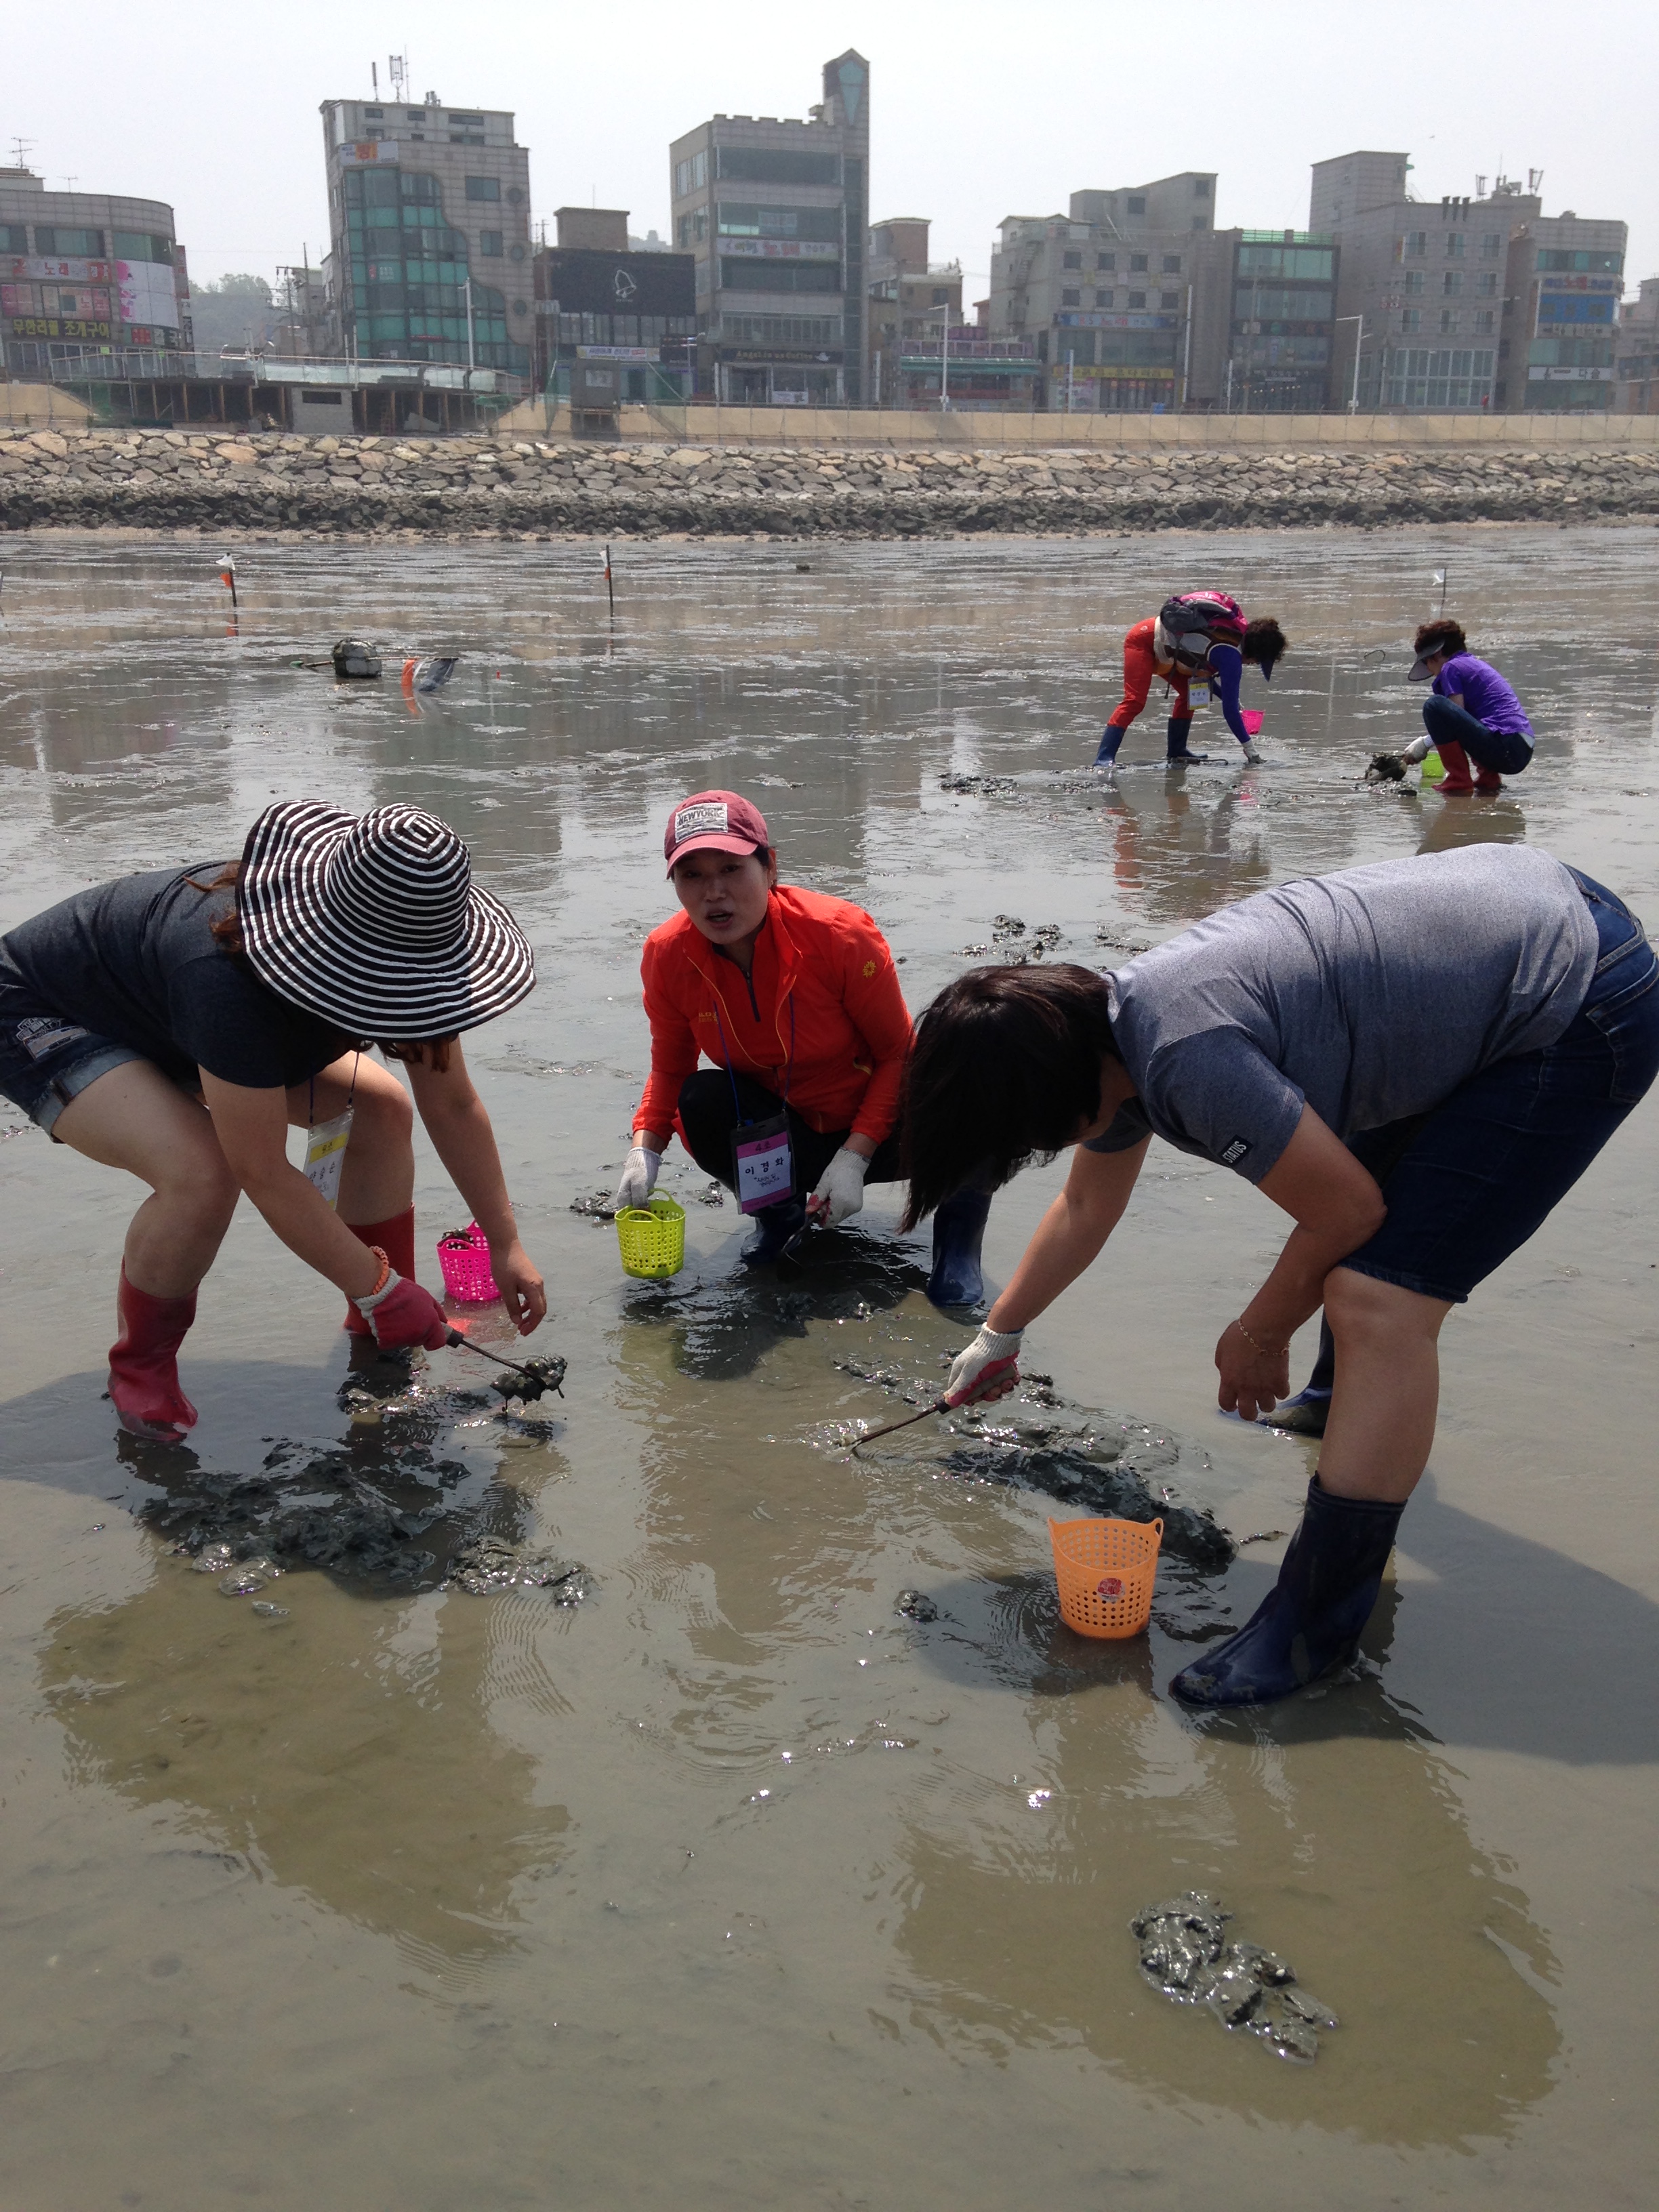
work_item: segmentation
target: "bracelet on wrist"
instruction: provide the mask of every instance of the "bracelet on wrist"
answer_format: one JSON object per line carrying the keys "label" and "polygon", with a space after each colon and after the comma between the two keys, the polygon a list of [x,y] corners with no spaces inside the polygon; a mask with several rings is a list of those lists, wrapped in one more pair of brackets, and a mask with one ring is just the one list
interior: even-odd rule
{"label": "bracelet on wrist", "polygon": [[1235,1323],[1246,1341],[1259,1356],[1265,1358],[1274,1358],[1288,1352],[1288,1345],[1274,1347],[1265,1346],[1252,1334],[1240,1316]]}

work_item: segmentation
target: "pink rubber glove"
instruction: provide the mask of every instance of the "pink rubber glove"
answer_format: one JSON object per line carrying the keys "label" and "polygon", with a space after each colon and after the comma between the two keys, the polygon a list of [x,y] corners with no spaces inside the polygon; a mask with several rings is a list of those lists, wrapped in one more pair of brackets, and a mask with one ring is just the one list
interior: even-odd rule
{"label": "pink rubber glove", "polygon": [[385,1287],[374,1296],[354,1301],[368,1321],[378,1345],[383,1349],[420,1347],[433,1351],[447,1344],[451,1325],[437,1301],[416,1282],[394,1273]]}

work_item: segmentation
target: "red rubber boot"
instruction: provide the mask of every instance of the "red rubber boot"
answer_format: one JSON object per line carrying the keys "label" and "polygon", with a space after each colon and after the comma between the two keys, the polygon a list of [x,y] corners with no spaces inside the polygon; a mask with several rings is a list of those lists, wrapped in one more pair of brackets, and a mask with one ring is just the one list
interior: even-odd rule
{"label": "red rubber boot", "polygon": [[129,1280],[123,1264],[118,1294],[118,1314],[121,1333],[110,1350],[109,1395],[124,1427],[135,1435],[174,1443],[198,1421],[198,1412],[179,1388],[175,1354],[196,1316],[197,1294],[171,1298],[158,1297],[137,1288]]}
{"label": "red rubber boot", "polygon": [[1493,794],[1501,792],[1503,786],[1502,777],[1498,772],[1486,767],[1479,767],[1474,780],[1474,787],[1477,793]]}
{"label": "red rubber boot", "polygon": [[1454,742],[1443,742],[1437,747],[1447,771],[1438,787],[1443,795],[1467,795],[1475,790],[1467,753],[1462,746]]}
{"label": "red rubber boot", "polygon": [[[366,1246],[383,1250],[394,1273],[413,1280],[416,1269],[415,1232],[415,1210],[412,1204],[402,1212],[376,1224],[346,1224],[352,1235]],[[368,1336],[373,1334],[368,1322],[359,1310],[355,1302],[349,1299],[344,1322],[345,1330],[355,1336]]]}

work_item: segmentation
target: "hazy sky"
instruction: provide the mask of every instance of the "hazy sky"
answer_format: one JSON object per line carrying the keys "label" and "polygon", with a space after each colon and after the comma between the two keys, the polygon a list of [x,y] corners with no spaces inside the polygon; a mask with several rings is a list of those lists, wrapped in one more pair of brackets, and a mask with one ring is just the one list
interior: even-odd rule
{"label": "hazy sky", "polygon": [[1242,0],[1207,8],[886,0],[821,9],[705,7],[641,0],[574,9],[489,0],[480,5],[294,0],[276,10],[135,9],[125,0],[76,0],[73,8],[7,10],[0,80],[0,161],[20,135],[47,184],[150,196],[171,203],[196,276],[274,267],[327,245],[319,101],[370,95],[369,62],[406,49],[416,99],[434,88],[447,104],[513,108],[530,156],[536,214],[579,202],[629,208],[635,232],[668,228],[667,142],[716,111],[799,117],[820,96],[821,63],[853,46],[872,62],[872,216],[930,215],[934,258],[963,260],[970,299],[982,292],[994,227],[1006,214],[1062,210],[1073,189],[1139,182],[1190,167],[1218,170],[1218,223],[1306,227],[1309,162],[1358,148],[1407,150],[1419,198],[1474,191],[1476,175],[1543,168],[1546,212],[1625,218],[1632,227],[1628,281],[1659,271],[1659,178],[1650,101],[1659,52],[1659,11],[1650,0],[1592,0],[1571,8],[1531,0],[1394,0],[1387,8],[1308,0]]}

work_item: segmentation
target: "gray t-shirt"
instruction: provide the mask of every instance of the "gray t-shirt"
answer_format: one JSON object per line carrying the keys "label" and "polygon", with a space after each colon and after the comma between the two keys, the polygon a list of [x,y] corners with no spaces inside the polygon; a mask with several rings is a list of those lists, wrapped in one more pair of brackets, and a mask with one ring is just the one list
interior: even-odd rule
{"label": "gray t-shirt", "polygon": [[1538,849],[1487,843],[1450,853],[1393,860],[1291,882],[1224,908],[1107,976],[1115,1038],[1138,1094],[1090,1149],[1123,1151],[1152,1133],[1257,1182],[1273,1169],[1295,1131],[1304,1102],[1342,1139],[1427,1111],[1492,1062],[1552,1044],[1581,1009],[1598,953],[1595,927],[1577,883],[1564,865]]}

